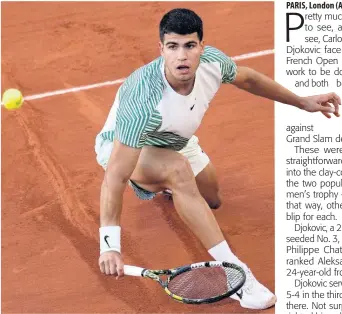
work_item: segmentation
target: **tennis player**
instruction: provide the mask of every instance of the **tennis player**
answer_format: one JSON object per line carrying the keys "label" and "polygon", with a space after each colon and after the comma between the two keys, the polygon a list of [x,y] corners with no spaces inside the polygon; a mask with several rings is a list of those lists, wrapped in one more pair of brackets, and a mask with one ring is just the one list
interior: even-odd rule
{"label": "tennis player", "polygon": [[232,59],[216,48],[203,45],[203,25],[200,17],[191,10],[183,9],[174,9],[163,16],[160,25],[160,57],[132,73],[119,88],[113,105],[103,128],[96,138],[95,150],[97,154],[97,161],[105,170],[101,191],[100,216],[100,251],[99,264],[101,272],[108,275],[123,276],[123,261],[120,242],[120,218],[122,210],[123,195],[127,182],[139,198],[150,201],[157,193],[166,190],[171,190],[175,208],[185,223],[197,237],[215,260],[224,260],[242,266],[247,273],[247,280],[241,291],[231,297],[239,301],[242,307],[254,309],[264,309],[274,305],[277,297],[258,281],[247,266],[234,255],[226,241],[211,210],[219,207],[221,203],[215,170],[209,158],[199,145],[198,138],[194,135],[211,101],[223,83],[233,85],[248,92],[311,112],[321,111],[327,118],[332,113],[339,117],[340,98],[335,93],[308,97],[299,97],[264,75],[246,67],[237,66]]}

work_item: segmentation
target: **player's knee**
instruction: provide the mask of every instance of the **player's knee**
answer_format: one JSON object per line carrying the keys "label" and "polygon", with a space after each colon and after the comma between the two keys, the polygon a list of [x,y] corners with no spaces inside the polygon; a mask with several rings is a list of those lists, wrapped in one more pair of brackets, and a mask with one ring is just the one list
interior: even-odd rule
{"label": "player's knee", "polygon": [[221,200],[219,199],[215,200],[212,200],[208,201],[208,204],[210,208],[214,210],[220,208],[222,204]]}
{"label": "player's knee", "polygon": [[169,180],[172,184],[173,186],[178,185],[183,185],[188,183],[195,180],[194,179],[194,178],[192,170],[190,165],[187,159],[182,156],[179,157],[182,157],[178,159],[174,162],[173,163],[169,173]]}
{"label": "player's knee", "polygon": [[210,196],[212,197],[204,197],[207,203],[210,208],[215,210],[216,209],[220,208],[222,204],[221,198],[219,193],[218,191],[213,195]]}

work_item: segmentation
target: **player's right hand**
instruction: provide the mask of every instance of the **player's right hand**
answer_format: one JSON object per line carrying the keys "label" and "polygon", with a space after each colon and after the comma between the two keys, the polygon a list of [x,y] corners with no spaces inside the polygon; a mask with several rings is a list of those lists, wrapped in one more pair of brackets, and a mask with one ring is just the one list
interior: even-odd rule
{"label": "player's right hand", "polygon": [[120,253],[115,251],[109,251],[101,254],[99,258],[99,265],[101,273],[103,273],[107,275],[113,275],[117,276],[116,280],[117,279],[124,276],[124,264],[123,259]]}

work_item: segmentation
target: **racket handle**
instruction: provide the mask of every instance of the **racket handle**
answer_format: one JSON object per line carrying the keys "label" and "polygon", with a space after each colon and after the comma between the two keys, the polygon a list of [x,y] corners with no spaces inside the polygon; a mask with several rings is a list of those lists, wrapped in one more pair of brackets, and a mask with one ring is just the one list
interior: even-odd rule
{"label": "racket handle", "polygon": [[132,266],[128,265],[124,265],[124,274],[130,276],[142,276],[142,272],[146,269],[140,267]]}

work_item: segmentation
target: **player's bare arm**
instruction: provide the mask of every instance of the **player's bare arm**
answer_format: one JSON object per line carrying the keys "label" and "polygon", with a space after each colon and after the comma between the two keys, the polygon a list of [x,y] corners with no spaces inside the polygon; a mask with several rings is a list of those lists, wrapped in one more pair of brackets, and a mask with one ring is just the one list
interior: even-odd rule
{"label": "player's bare arm", "polygon": [[301,97],[295,94],[265,75],[247,67],[243,67],[239,66],[237,69],[237,74],[235,80],[231,83],[239,88],[247,91],[253,94],[267,98],[275,101],[294,106],[309,112],[314,112],[321,111],[328,119],[332,116],[328,113],[334,113],[335,117],[340,117],[339,110],[339,105],[341,105],[341,99],[337,94],[333,93],[305,97]]}
{"label": "player's bare arm", "polygon": [[120,225],[120,220],[122,205],[122,196],[128,181],[137,163],[141,150],[142,149],[133,148],[125,145],[116,140],[114,143],[114,147],[106,170],[104,175],[104,179],[101,188],[100,220],[101,226]]}
{"label": "player's bare arm", "polygon": [[120,235],[120,219],[121,215],[123,194],[128,181],[137,163],[141,149],[132,148],[123,144],[118,141],[115,141],[113,150],[106,170],[101,188],[100,209],[100,242],[101,254],[99,260],[99,264],[101,272],[111,276],[117,274],[120,278],[123,274],[123,261],[121,256]]}

